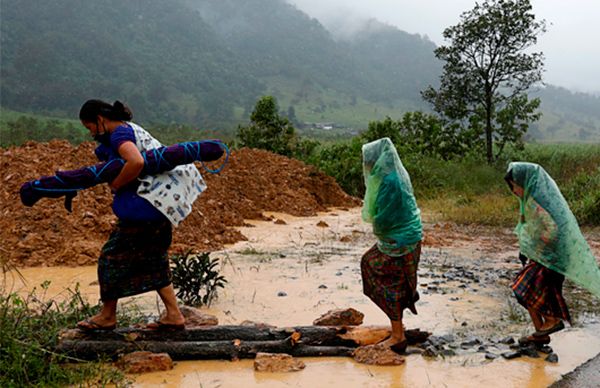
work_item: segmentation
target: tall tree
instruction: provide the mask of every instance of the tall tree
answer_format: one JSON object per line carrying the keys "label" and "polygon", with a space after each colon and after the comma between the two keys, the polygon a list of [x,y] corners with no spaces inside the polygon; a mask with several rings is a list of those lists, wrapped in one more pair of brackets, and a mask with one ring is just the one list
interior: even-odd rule
{"label": "tall tree", "polygon": [[251,122],[249,126],[238,126],[238,136],[241,146],[263,149],[287,156],[291,156],[294,150],[296,139],[295,129],[288,119],[279,115],[277,100],[271,96],[263,96],[257,103],[250,117]]}
{"label": "tall tree", "polygon": [[[543,56],[542,52],[531,52],[530,48],[537,43],[537,36],[547,30],[544,19],[537,22],[529,0],[486,0],[482,3],[477,3],[473,9],[462,14],[460,23],[444,30],[443,36],[451,44],[435,49],[435,56],[445,62],[438,90],[430,86],[421,95],[432,104],[437,112],[449,119],[470,127],[485,143],[486,155],[489,163],[499,156],[506,144],[511,143],[521,144],[529,123],[539,119],[539,99],[529,99],[525,92],[542,80]],[[494,143],[497,147],[497,152],[494,156]]]}

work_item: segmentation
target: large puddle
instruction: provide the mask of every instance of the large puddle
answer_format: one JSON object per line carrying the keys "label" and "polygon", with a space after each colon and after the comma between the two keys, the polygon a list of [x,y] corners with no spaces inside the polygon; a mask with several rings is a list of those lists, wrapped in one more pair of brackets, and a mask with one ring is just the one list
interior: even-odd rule
{"label": "large puddle", "polygon": [[[315,217],[299,218],[283,214],[273,214],[273,221],[249,221],[254,227],[240,228],[249,239],[210,255],[221,258],[222,271],[228,282],[210,308],[202,309],[218,317],[220,324],[238,324],[247,320],[279,326],[311,325],[314,319],[331,309],[353,307],[365,314],[364,325],[389,325],[385,315],[361,292],[359,259],[374,241],[369,225],[361,223],[359,209],[333,211]],[[200,361],[178,362],[172,371],[132,376],[135,380],[134,386],[154,387],[246,387],[250,386],[281,387],[323,387],[341,385],[348,387],[417,387],[426,386],[545,387],[600,352],[600,324],[594,315],[579,319],[575,326],[554,335],[551,346],[559,357],[559,363],[550,363],[541,358],[528,358],[487,360],[477,348],[456,347],[456,356],[428,359],[416,354],[407,356],[405,365],[390,367],[376,367],[359,364],[347,358],[305,358],[305,370],[287,374],[254,372],[252,360],[231,361]],[[512,257],[516,248],[512,246],[494,250],[486,249],[475,235],[472,241],[457,248],[425,248],[421,260],[419,276],[421,299],[417,304],[419,315],[406,314],[406,327],[432,331],[436,336],[453,335],[457,344],[477,337],[488,347],[487,351],[499,354],[506,349],[490,345],[507,336],[518,337],[533,329],[522,309],[513,301],[508,288],[509,280],[520,265]],[[54,268],[27,268],[20,271],[27,282],[25,286],[17,276],[7,278],[13,289],[23,293],[46,280],[50,280],[45,297],[60,298],[78,282],[82,294],[94,303],[98,298],[95,267]],[[135,298],[126,298],[123,303],[140,305],[146,311],[156,313],[157,299],[155,292]]]}

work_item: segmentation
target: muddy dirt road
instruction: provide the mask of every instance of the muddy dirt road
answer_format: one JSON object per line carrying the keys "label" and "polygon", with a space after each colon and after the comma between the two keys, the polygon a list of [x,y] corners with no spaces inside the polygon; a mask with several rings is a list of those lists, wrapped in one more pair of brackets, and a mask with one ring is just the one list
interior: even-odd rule
{"label": "muddy dirt road", "polygon": [[[532,330],[524,311],[512,298],[508,285],[520,265],[516,257],[516,241],[509,230],[464,229],[453,226],[427,223],[425,227],[425,243],[419,271],[419,289],[422,299],[417,303],[418,315],[406,314],[406,327],[432,331],[440,351],[436,357],[424,357],[416,347],[402,366],[378,367],[363,365],[346,358],[303,358],[307,365],[303,371],[285,374],[254,372],[251,360],[228,361],[178,362],[172,371],[133,376],[134,386],[145,387],[290,387],[488,387],[546,387],[600,352],[600,325],[597,302],[586,298],[586,293],[568,286],[566,296],[575,317],[575,325],[555,335],[550,345],[559,358],[557,364],[545,361],[545,354],[539,353],[539,358],[523,357],[507,361],[499,355],[510,350],[509,342]],[[277,326],[307,325],[323,313],[334,308],[352,307],[365,313],[364,325],[388,325],[386,317],[361,291],[359,262],[361,256],[374,242],[369,226],[361,222],[359,207],[346,210],[333,210],[310,217],[298,217],[277,213],[268,213],[269,221],[250,221],[238,230],[248,239],[211,254],[221,259],[222,270],[229,283],[210,308],[202,309],[217,316],[221,324],[238,324],[245,320],[268,323]],[[29,287],[47,279],[52,280],[47,296],[57,297],[76,281],[81,283],[83,293],[94,302],[98,292],[95,282],[95,266],[80,267],[26,268],[21,271],[28,280]],[[150,312],[156,313],[156,296],[150,293],[141,297],[126,299],[123,303],[137,303]],[[591,245],[598,256],[598,247],[594,238]]]}

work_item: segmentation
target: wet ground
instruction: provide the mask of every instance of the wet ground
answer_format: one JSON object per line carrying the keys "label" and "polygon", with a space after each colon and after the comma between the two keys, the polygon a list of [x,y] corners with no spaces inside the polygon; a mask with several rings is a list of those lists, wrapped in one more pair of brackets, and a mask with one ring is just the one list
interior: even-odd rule
{"label": "wet ground", "polygon": [[[135,376],[135,386],[170,387],[200,386],[205,387],[328,387],[342,384],[347,387],[470,387],[546,387],[600,352],[600,321],[597,316],[598,303],[578,289],[568,288],[566,301],[574,306],[575,325],[553,335],[550,352],[555,354],[558,362],[546,362],[547,353],[539,352],[509,360],[501,355],[511,351],[512,342],[533,329],[523,310],[512,297],[508,285],[520,265],[516,257],[517,248],[509,230],[497,230],[492,233],[473,230],[459,232],[451,226],[428,224],[419,272],[419,291],[422,299],[417,303],[418,315],[407,314],[405,321],[407,328],[419,328],[434,333],[425,349],[411,348],[403,366],[379,367],[362,365],[345,358],[307,358],[305,370],[287,374],[254,372],[251,360],[225,361],[178,362],[172,371]],[[248,221],[251,226],[239,229],[249,239],[210,255],[221,258],[222,272],[229,282],[212,305],[204,310],[217,316],[221,324],[238,324],[247,320],[279,326],[310,325],[314,319],[331,309],[353,307],[365,314],[364,325],[384,325],[389,323],[385,315],[362,293],[359,264],[361,255],[375,242],[369,227],[360,221],[360,208],[336,210],[313,217],[299,218],[281,214],[272,214],[272,221]],[[21,271],[31,286],[51,279],[48,296],[56,297],[75,282],[80,282],[82,293],[94,302],[97,298],[95,267],[62,268],[27,268]],[[147,310],[156,311],[156,296],[151,293],[138,298],[129,298],[123,303],[137,303]]]}

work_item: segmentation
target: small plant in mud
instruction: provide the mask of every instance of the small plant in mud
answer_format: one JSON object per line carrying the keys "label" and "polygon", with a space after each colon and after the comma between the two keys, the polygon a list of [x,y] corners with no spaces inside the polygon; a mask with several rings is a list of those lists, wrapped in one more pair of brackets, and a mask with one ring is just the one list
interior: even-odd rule
{"label": "small plant in mud", "polygon": [[211,259],[209,253],[193,254],[190,250],[182,254],[171,256],[171,267],[173,279],[173,284],[177,291],[177,296],[185,305],[194,306],[210,305],[211,301],[217,296],[217,288],[224,288],[227,281],[224,276],[220,274],[217,268],[219,262],[219,258]]}
{"label": "small plant in mud", "polygon": [[87,362],[54,352],[60,330],[75,326],[76,322],[99,311],[99,306],[92,306],[83,300],[77,284],[74,291],[69,289],[69,297],[60,303],[46,296],[50,282],[46,281],[41,286],[41,296],[35,287],[27,296],[21,296],[0,287],[0,387],[45,386],[126,386],[127,382],[122,372],[108,364]]}

